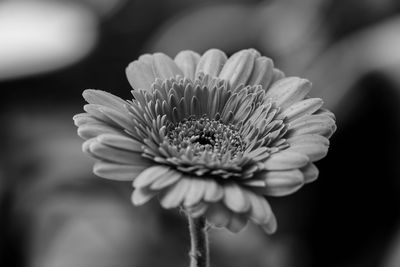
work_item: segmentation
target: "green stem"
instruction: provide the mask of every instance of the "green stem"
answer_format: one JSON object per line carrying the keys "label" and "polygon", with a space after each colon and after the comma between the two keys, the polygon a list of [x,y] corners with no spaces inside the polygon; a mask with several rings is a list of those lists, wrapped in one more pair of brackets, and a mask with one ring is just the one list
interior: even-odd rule
{"label": "green stem", "polygon": [[191,250],[189,254],[190,258],[190,267],[209,267],[209,251],[208,244],[207,229],[206,220],[204,217],[196,218],[192,218],[188,213],[187,218],[188,216],[189,225],[191,240]]}

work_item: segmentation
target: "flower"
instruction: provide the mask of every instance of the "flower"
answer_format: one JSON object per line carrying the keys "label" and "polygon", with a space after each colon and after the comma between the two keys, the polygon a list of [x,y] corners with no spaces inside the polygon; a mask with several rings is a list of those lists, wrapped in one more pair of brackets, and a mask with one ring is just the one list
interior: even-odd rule
{"label": "flower", "polygon": [[165,208],[183,207],[192,217],[205,216],[210,224],[237,232],[250,220],[258,224],[269,234],[277,229],[276,219],[267,200],[266,196],[283,196],[293,193],[305,184],[314,181],[318,175],[318,170],[313,163],[327,155],[330,137],[336,129],[334,114],[322,108],[323,102],[320,98],[307,98],[312,85],[309,81],[295,77],[284,77],[283,73],[274,67],[272,60],[261,55],[254,49],[242,50],[228,58],[221,50],[212,49],[200,55],[192,51],[181,51],[174,60],[162,53],[148,54],[142,56],[127,67],[126,73],[132,88],[133,100],[125,100],[101,90],[85,90],[83,96],[89,104],[84,106],[85,113],[76,115],[74,119],[79,135],[84,139],[83,150],[99,160],[94,164],[94,173],[101,177],[117,180],[133,181],[134,190],[131,198],[135,205],[142,205],[155,196],[159,197],[161,205]]}

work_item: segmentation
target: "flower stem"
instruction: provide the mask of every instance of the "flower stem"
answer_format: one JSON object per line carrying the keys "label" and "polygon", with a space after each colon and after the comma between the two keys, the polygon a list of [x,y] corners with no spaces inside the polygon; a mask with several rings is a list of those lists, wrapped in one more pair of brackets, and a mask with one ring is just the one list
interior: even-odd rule
{"label": "flower stem", "polygon": [[191,250],[189,254],[190,258],[190,267],[209,267],[209,251],[208,244],[207,229],[206,220],[204,217],[192,218],[188,213],[187,217],[189,222],[189,226],[191,239]]}

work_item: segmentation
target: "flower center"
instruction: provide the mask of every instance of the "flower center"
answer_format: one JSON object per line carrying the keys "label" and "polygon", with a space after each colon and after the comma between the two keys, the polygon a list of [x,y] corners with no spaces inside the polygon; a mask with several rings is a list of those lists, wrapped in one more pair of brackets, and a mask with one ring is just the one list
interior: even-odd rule
{"label": "flower center", "polygon": [[178,151],[190,149],[196,157],[204,152],[208,152],[213,154],[220,158],[228,154],[230,159],[234,158],[244,151],[245,144],[236,127],[231,124],[226,125],[217,120],[204,117],[199,118],[189,117],[176,124],[171,124],[168,129],[168,138],[169,144],[175,147]]}

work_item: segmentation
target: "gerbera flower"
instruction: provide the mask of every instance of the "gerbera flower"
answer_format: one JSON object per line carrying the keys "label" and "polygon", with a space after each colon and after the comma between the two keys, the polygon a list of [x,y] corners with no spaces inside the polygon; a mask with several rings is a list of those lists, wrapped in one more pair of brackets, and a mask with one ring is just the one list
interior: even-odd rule
{"label": "gerbera flower", "polygon": [[225,227],[235,232],[243,228],[250,219],[270,234],[276,230],[276,220],[266,197],[289,195],[318,177],[318,170],[313,163],[327,155],[330,137],[336,129],[334,114],[322,108],[323,102],[320,98],[307,98],[312,86],[309,81],[295,77],[285,77],[281,71],[275,68],[272,61],[252,49],[240,51],[228,58],[221,50],[212,49],[201,55],[189,50],[181,52],[173,59],[161,53],[143,55],[127,67],[126,73],[132,88],[133,100],[124,100],[107,92],[96,90],[85,90],[83,95],[88,104],[83,107],[86,112],[73,117],[80,136],[86,140],[83,144],[83,150],[99,160],[94,164],[94,173],[101,177],[117,180],[133,181],[134,190],[131,198],[135,205],[142,205],[155,196],[159,197],[161,205],[165,208],[183,207],[192,217],[206,216],[208,222],[219,227]]}

